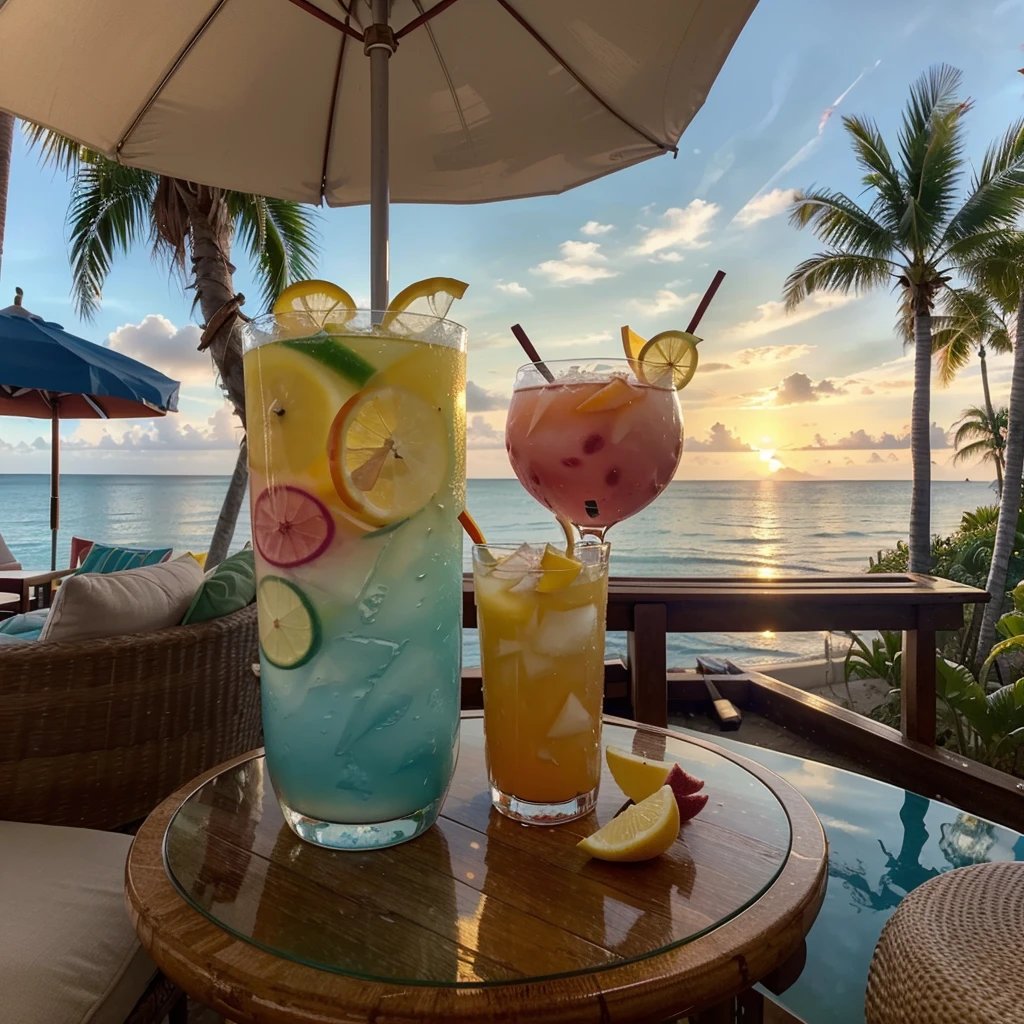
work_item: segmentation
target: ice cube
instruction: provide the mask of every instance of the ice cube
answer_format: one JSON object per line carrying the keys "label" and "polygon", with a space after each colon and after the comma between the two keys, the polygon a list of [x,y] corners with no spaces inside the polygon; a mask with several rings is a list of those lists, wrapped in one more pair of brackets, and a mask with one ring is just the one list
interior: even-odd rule
{"label": "ice cube", "polygon": [[527,647],[522,648],[521,655],[521,662],[524,675],[529,679],[535,679],[551,671],[555,664],[551,659]]}
{"label": "ice cube", "polygon": [[532,433],[540,420],[544,415],[551,404],[558,396],[559,392],[559,388],[541,388],[537,397],[532,417],[526,433],[528,437]]}
{"label": "ice cube", "polygon": [[521,645],[519,642],[510,640],[503,638],[499,638],[497,648],[497,654],[500,659],[518,653],[521,649]]}
{"label": "ice cube", "polygon": [[368,800],[372,793],[372,789],[367,772],[360,767],[353,756],[349,753],[339,754],[339,769],[338,780],[335,785],[337,789],[349,791],[358,794],[361,799]]}
{"label": "ice cube", "polygon": [[517,582],[509,589],[509,593],[520,594],[527,594],[536,592],[540,576],[535,572],[529,572]]}
{"label": "ice cube", "polygon": [[371,692],[365,696],[360,704],[352,714],[336,748],[336,753],[342,754],[348,751],[365,736],[372,731],[381,731],[398,723],[408,711],[412,703],[412,696],[402,692]]}
{"label": "ice cube", "polygon": [[557,766],[558,762],[548,749],[546,747],[538,749],[536,756],[539,760],[555,764]]}
{"label": "ice cube", "polygon": [[550,610],[546,612],[540,622],[534,637],[534,643],[538,653],[551,657],[566,656],[576,654],[586,649],[592,643],[597,623],[597,609],[592,603],[584,606],[563,611]]}
{"label": "ice cube", "polygon": [[559,739],[591,731],[593,727],[593,720],[579,699],[574,693],[570,693],[546,735],[547,739]]}
{"label": "ice cube", "polygon": [[528,543],[523,543],[515,551],[501,559],[494,567],[491,574],[494,578],[501,579],[519,581],[532,570],[539,566],[539,558]]}

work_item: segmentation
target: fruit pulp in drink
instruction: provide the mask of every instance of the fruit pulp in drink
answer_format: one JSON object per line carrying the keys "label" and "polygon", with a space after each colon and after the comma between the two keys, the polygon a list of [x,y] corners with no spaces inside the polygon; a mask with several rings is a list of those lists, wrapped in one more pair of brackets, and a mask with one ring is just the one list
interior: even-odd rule
{"label": "fruit pulp in drink", "polygon": [[513,391],[506,428],[506,446],[517,477],[529,493],[549,509],[581,527],[607,528],[640,511],[658,496],[670,482],[679,463],[684,441],[677,392],[613,376],[602,380],[529,386]]}

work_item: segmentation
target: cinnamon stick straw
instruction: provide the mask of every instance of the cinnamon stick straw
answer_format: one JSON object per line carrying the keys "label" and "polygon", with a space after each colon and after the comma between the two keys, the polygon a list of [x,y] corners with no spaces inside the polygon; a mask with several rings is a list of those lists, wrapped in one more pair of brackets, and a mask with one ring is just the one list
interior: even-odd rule
{"label": "cinnamon stick straw", "polygon": [[536,366],[538,370],[545,378],[549,382],[554,382],[554,376],[541,358],[535,347],[523,329],[518,323],[509,328],[529,358]]}
{"label": "cinnamon stick straw", "polygon": [[702,298],[693,316],[686,329],[686,333],[693,334],[697,328],[702,318],[715,295],[722,281],[726,275],[724,271],[718,269],[709,287]]}

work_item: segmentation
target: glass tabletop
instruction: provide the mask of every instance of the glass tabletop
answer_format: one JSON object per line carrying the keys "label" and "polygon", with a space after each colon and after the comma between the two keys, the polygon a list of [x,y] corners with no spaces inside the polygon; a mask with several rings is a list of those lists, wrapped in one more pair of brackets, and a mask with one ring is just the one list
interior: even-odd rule
{"label": "glass tabletop", "polygon": [[185,900],[217,925],[277,956],[354,978],[412,985],[479,986],[589,973],[653,956],[705,934],[744,910],[771,885],[788,858],[791,836],[788,815],[770,787],[724,754],[685,739],[618,724],[605,724],[603,742],[678,763],[705,780],[710,799],[703,813],[682,827],[679,840],[664,856],[639,864],[613,864],[588,859],[575,844],[614,816],[626,800],[605,768],[596,812],[575,822],[552,828],[523,826],[493,811],[487,791],[481,718],[464,716],[459,763],[439,821],[420,838],[399,846],[367,852],[331,851],[302,842],[284,824],[262,756],[252,758],[206,782],[185,800],[167,827],[163,851],[169,876]]}

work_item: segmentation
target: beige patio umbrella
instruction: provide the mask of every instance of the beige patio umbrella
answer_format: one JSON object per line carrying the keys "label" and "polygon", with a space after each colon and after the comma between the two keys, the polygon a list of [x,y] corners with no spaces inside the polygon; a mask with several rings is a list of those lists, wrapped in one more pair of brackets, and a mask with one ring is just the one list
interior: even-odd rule
{"label": "beige patio umbrella", "polygon": [[206,184],[334,207],[371,202],[371,304],[379,310],[387,304],[388,202],[469,203],[557,193],[656,156],[676,152],[676,142],[700,107],[757,0],[439,0],[175,0],[170,4],[131,0],[7,0],[0,4],[0,108],[56,130],[126,164]]}

